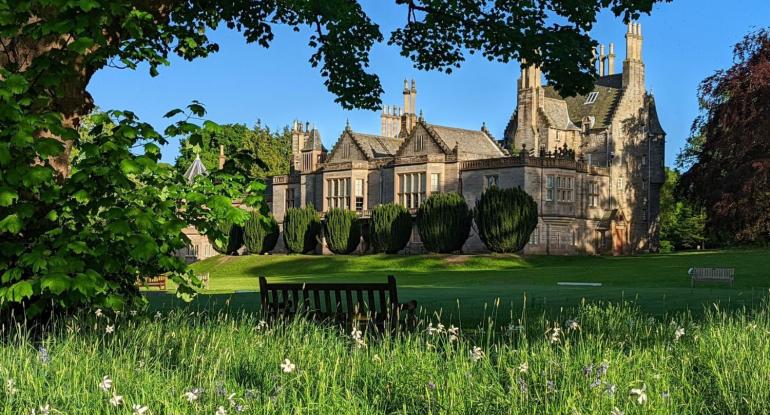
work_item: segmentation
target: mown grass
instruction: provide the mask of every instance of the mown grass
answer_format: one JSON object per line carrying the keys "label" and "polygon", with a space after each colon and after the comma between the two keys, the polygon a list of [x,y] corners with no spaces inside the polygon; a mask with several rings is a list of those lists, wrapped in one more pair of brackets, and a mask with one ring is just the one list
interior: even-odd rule
{"label": "mown grass", "polygon": [[[753,310],[722,311],[712,307],[701,320],[686,314],[654,319],[632,307],[607,304],[585,305],[556,314],[527,315],[524,309],[512,316],[502,316],[475,330],[462,327],[455,342],[445,330],[431,334],[426,324],[438,325],[437,317],[425,318],[418,330],[393,337],[366,333],[362,347],[351,337],[350,329],[317,325],[301,319],[285,323],[274,321],[262,327],[258,316],[175,312],[158,316],[86,316],[60,320],[41,330],[30,331],[22,326],[3,326],[0,333],[0,414],[18,415],[47,404],[55,414],[130,414],[133,403],[149,407],[147,414],[215,414],[220,406],[229,414],[322,414],[609,414],[761,414],[770,413],[770,311],[766,302]],[[292,373],[284,373],[280,365],[286,358],[296,365]],[[121,395],[125,404],[114,408],[109,401],[113,394]],[[182,395],[198,387],[198,399],[190,403]],[[108,392],[98,387],[105,375],[114,382]],[[630,393],[634,389],[643,390],[646,400]],[[473,360],[473,347],[480,347],[479,360]],[[553,339],[554,327],[562,333]],[[107,333],[107,326],[114,326],[114,333]],[[7,386],[12,378],[14,393]]]}
{"label": "mown grass", "polygon": [[[226,257],[220,256],[193,264],[196,273],[210,275],[210,287],[189,306],[171,296],[151,292],[150,297],[154,309],[167,310],[185,306],[194,309],[259,311],[258,276],[265,275],[269,281],[384,281],[388,273],[396,276],[401,300],[416,299],[421,307],[430,312],[441,310],[448,317],[462,318],[465,324],[475,324],[484,319],[490,305],[499,299],[504,313],[522,309],[525,299],[529,308],[556,311],[562,307],[576,306],[583,301],[634,301],[642,311],[660,316],[668,312],[689,310],[697,314],[714,302],[725,308],[753,307],[764,297],[770,285],[770,250],[713,250],[660,255],[623,257],[479,255],[426,255],[412,256],[390,255],[339,256],[283,255]],[[722,285],[701,285],[691,288],[687,270],[693,267],[731,267],[736,269],[735,288]],[[556,284],[561,281],[600,282],[602,287],[563,287]]]}

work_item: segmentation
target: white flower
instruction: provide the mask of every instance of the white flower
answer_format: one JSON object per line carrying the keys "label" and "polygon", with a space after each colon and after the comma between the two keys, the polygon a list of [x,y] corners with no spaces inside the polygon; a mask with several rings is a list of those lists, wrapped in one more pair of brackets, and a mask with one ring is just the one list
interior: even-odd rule
{"label": "white flower", "polygon": [[124,402],[123,397],[119,395],[117,395],[113,393],[113,395],[110,399],[110,404],[115,407],[122,405]]}
{"label": "white flower", "polygon": [[611,412],[610,414],[613,415],[624,415],[624,412],[619,409],[616,407],[614,407]]}
{"label": "white flower", "polygon": [[215,415],[226,415],[227,413],[224,407],[223,406],[219,406],[216,411]]}
{"label": "white flower", "polygon": [[114,325],[107,325],[105,329],[105,331],[107,334],[111,334],[113,333],[115,328]]}
{"label": "white flower", "polygon": [[366,346],[366,342],[363,336],[363,332],[360,330],[354,327],[351,332],[351,336],[352,338],[355,342],[357,347],[364,347]]}
{"label": "white flower", "polygon": [[159,311],[158,310],[154,316],[155,319],[158,320],[162,318],[162,313]]}
{"label": "white flower", "polygon": [[39,412],[34,409],[34,408],[30,411],[30,415],[49,415],[51,410],[49,404],[44,405],[46,406],[39,406]]}
{"label": "white flower", "polygon": [[132,317],[137,315],[139,313],[135,310],[131,310],[129,313]]}
{"label": "white flower", "polygon": [[289,359],[285,359],[283,363],[280,365],[284,373],[290,373],[294,371],[296,367],[296,365],[292,363]]}
{"label": "white flower", "polygon": [[437,332],[437,329],[433,327],[433,324],[431,323],[430,322],[426,330],[428,334],[432,336],[433,335]]}
{"label": "white flower", "polygon": [[519,372],[523,374],[523,373],[527,373],[529,368],[527,362],[522,362],[518,367]]}
{"label": "white flower", "polygon": [[484,353],[482,349],[478,346],[474,346],[471,352],[471,359],[475,362],[482,359],[484,357]]}
{"label": "white flower", "polygon": [[684,337],[685,332],[684,328],[680,327],[675,331],[674,337],[675,341],[678,341],[683,335]]}
{"label": "white flower", "polygon": [[107,392],[111,389],[113,382],[109,376],[104,376],[102,380],[99,384],[99,388],[102,389],[103,392]]}
{"label": "white flower", "polygon": [[235,393],[231,393],[227,398],[230,405],[232,407],[236,406],[235,398],[236,394]]}
{"label": "white flower", "polygon": [[753,323],[752,323],[748,325],[748,329],[752,331],[756,330],[757,328],[757,324]]}
{"label": "white flower", "polygon": [[133,404],[132,407],[133,415],[141,415],[145,414],[148,410],[148,406],[144,406],[137,404]]}
{"label": "white flower", "polygon": [[634,388],[630,390],[630,394],[631,396],[635,396],[638,404],[641,405],[645,404],[647,402],[646,385],[643,385],[641,389],[639,388]]}
{"label": "white flower", "polygon": [[449,329],[447,330],[449,341],[452,342],[457,341],[459,337],[459,328],[454,326],[455,325],[451,325]]}
{"label": "white flower", "polygon": [[198,388],[196,388],[189,391],[185,392],[183,396],[188,402],[192,402],[196,401],[199,397],[199,392],[200,392]]}
{"label": "white flower", "polygon": [[553,328],[547,332],[547,336],[551,344],[554,344],[559,342],[560,340],[561,330],[559,327],[555,327]]}
{"label": "white flower", "polygon": [[268,327],[268,323],[264,320],[260,320],[257,325],[256,328],[256,329],[261,331],[262,330],[266,329]]}
{"label": "white flower", "polygon": [[579,323],[575,320],[567,320],[565,323],[565,329],[566,327],[568,331],[575,331],[580,330],[580,328]]}
{"label": "white flower", "polygon": [[6,388],[8,395],[12,395],[18,392],[18,390],[15,386],[15,380],[11,378],[9,378],[6,382]]}
{"label": "white flower", "polygon": [[103,315],[102,309],[101,308],[97,308],[95,311],[95,316],[98,318],[102,317]]}

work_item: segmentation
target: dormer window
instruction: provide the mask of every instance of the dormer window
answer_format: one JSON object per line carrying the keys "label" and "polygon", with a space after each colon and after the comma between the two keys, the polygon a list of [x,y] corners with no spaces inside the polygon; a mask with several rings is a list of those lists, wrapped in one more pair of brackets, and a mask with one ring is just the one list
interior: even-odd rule
{"label": "dormer window", "polygon": [[599,92],[591,92],[588,96],[584,104],[585,105],[593,104],[597,101],[596,100],[598,97]]}

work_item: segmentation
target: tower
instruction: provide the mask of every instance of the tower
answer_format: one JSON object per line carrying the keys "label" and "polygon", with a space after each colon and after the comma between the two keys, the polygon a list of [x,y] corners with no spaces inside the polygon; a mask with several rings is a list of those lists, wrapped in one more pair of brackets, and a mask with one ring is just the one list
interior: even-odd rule
{"label": "tower", "polygon": [[523,144],[530,149],[537,149],[540,144],[538,129],[538,119],[539,113],[544,104],[544,90],[542,87],[542,73],[539,67],[532,65],[525,68],[526,62],[522,62],[521,76],[518,82],[518,92],[517,96],[518,102],[517,122],[513,148],[521,148]]}
{"label": "tower", "polygon": [[408,80],[404,79],[403,99],[404,105],[404,110],[401,119],[401,130],[399,133],[399,137],[405,137],[409,135],[417,122],[416,109],[416,84],[414,79],[411,80],[411,88]]}
{"label": "tower", "polygon": [[308,122],[303,125],[300,121],[295,121],[292,128],[292,150],[290,168],[295,172],[308,172],[316,170],[320,163],[324,162],[325,151],[321,141],[320,132]]}
{"label": "tower", "polygon": [[623,64],[623,85],[624,89],[631,87],[644,90],[645,78],[645,67],[642,58],[642,48],[643,38],[641,32],[641,25],[633,22],[628,24],[627,32],[625,36],[626,40],[626,58]]}

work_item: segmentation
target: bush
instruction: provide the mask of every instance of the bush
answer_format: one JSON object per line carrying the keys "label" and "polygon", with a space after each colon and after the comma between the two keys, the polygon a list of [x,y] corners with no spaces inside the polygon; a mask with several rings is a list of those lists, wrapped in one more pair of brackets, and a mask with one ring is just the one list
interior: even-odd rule
{"label": "bush", "polygon": [[375,252],[396,253],[405,247],[409,240],[412,229],[412,220],[411,216],[405,207],[392,203],[377,205],[372,213],[370,221],[370,238],[372,246]]}
{"label": "bush", "polygon": [[220,240],[221,245],[217,244],[216,240],[209,235],[209,240],[216,251],[222,254],[229,255],[235,255],[239,249],[243,246],[243,228],[235,223],[228,221],[222,221],[217,226],[224,237]]}
{"label": "bush", "polygon": [[480,238],[492,252],[509,253],[517,252],[524,248],[531,234],[537,226],[538,220],[537,204],[531,196],[519,188],[501,189],[494,186],[484,192],[476,203],[474,215]]}
{"label": "bush", "polygon": [[418,209],[416,218],[418,230],[424,247],[431,252],[446,253],[460,250],[467,239],[472,225],[472,215],[464,198],[459,193],[435,193],[422,203]]}
{"label": "bush", "polygon": [[265,217],[256,211],[252,211],[248,220],[244,225],[244,244],[250,253],[255,254],[261,254],[271,251],[276,245],[279,235],[279,229],[277,221],[271,216]]}
{"label": "bush", "polygon": [[283,236],[285,244],[289,252],[294,253],[307,253],[315,249],[318,242],[318,238],[321,227],[320,217],[312,205],[308,205],[303,208],[288,208],[284,220],[284,229]]}
{"label": "bush", "polygon": [[355,213],[347,209],[333,208],[326,214],[325,227],[324,226],[327,245],[332,252],[336,254],[349,254],[353,252],[359,244],[361,237],[361,225]]}

